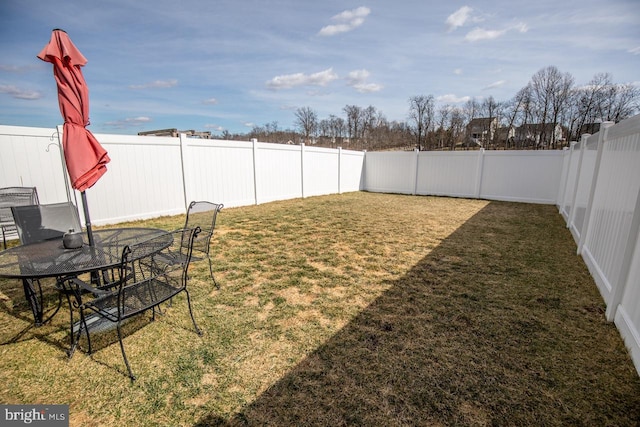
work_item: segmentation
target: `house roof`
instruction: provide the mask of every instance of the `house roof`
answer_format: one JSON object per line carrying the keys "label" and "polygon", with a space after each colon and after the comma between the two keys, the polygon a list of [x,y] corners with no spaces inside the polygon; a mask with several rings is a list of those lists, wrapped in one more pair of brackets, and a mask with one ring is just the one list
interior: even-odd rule
{"label": "house roof", "polygon": [[484,118],[475,118],[470,121],[468,125],[468,127],[486,127],[490,126],[492,122],[496,120],[496,117],[488,117]]}

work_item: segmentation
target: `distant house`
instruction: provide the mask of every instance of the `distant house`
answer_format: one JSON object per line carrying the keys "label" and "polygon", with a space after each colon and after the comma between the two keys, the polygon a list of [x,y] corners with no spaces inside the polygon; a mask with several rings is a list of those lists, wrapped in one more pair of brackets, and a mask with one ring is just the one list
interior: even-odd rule
{"label": "distant house", "polygon": [[555,126],[551,123],[542,124],[538,123],[533,124],[527,124],[517,127],[515,131],[515,138],[516,142],[524,146],[529,146],[538,148],[547,147],[559,142],[563,141],[563,134],[561,126],[557,123]]}
{"label": "distant house", "polygon": [[192,130],[179,130],[175,128],[168,129],[163,129],[148,131],[139,132],[138,135],[141,136],[164,136],[177,137],[181,134],[186,134],[186,136],[191,138],[210,139],[212,138],[211,132],[207,131],[203,132]]}
{"label": "distant house", "polygon": [[498,128],[497,132],[496,139],[497,144],[502,144],[506,147],[511,146],[515,138],[516,132],[516,128],[513,126],[504,126]]}
{"label": "distant house", "polygon": [[579,133],[579,135],[586,134],[594,134],[598,132],[599,132],[601,124],[600,122],[595,122],[593,123],[586,123],[581,126]]}
{"label": "distant house", "polygon": [[481,147],[486,146],[488,142],[493,141],[495,135],[498,127],[498,121],[496,117],[490,117],[486,118],[476,118],[471,120],[467,126],[467,134],[470,141],[468,141]]}

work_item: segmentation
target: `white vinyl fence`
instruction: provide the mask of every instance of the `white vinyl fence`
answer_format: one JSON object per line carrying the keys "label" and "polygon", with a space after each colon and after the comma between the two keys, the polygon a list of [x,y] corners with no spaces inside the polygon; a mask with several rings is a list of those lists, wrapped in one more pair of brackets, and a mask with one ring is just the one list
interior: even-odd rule
{"label": "white vinyl fence", "polygon": [[582,256],[607,306],[606,316],[609,321],[614,321],[631,352],[637,368],[640,373],[640,115],[615,125],[608,123],[603,124],[600,132],[594,135],[585,135],[580,142],[573,145],[568,158],[569,173],[563,191],[563,200],[560,204],[560,211],[565,218],[578,246],[577,252]]}
{"label": "white vinyl fence", "polygon": [[[105,224],[184,213],[190,200],[211,200],[229,207],[265,203],[270,201],[363,190],[418,195],[433,195],[550,204],[557,206],[577,244],[577,253],[583,257],[607,306],[606,318],[616,323],[640,374],[640,115],[614,125],[605,123],[598,134],[585,136],[568,150],[558,151],[372,152],[368,153],[297,145],[268,144],[255,141],[228,141],[162,137],[149,137],[96,134],[111,158],[107,173],[86,193],[93,224]],[[68,185],[61,155],[58,130],[7,126],[0,126],[0,186],[36,186],[42,204],[69,200],[77,202],[79,198]]]}
{"label": "white vinyl fence", "polygon": [[[362,190],[363,152],[292,145],[270,144],[253,141],[228,141],[187,138],[133,136],[96,133],[96,137],[108,152],[111,162],[107,165],[108,171],[95,185],[86,191],[92,223],[98,225],[184,213],[190,200],[206,200],[222,203],[227,207],[242,206],[279,200]],[[61,128],[51,129],[0,126],[0,187],[17,186],[36,186],[41,203],[51,203],[70,200],[78,205],[80,198],[68,185],[60,146]]]}
{"label": "white vinyl fence", "polygon": [[388,192],[419,195],[433,195],[535,203],[556,204],[563,171],[564,155],[563,151],[486,151],[482,149],[477,151],[419,152],[372,152],[365,155],[365,190],[376,192]]}

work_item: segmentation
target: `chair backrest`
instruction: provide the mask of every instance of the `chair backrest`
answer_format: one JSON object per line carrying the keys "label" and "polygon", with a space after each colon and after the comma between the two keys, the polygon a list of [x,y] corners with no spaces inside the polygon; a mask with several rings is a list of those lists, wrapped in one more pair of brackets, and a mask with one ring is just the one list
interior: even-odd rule
{"label": "chair backrest", "polygon": [[218,204],[206,201],[192,201],[188,208],[184,229],[194,229],[198,226],[201,231],[196,237],[193,243],[193,250],[209,254],[210,243],[215,227],[217,215],[223,207],[223,204]]}
{"label": "chair backrest", "polygon": [[12,223],[14,222],[11,210],[11,207],[15,206],[34,205],[40,204],[39,203],[36,187],[6,187],[4,188],[0,188],[0,223]]}
{"label": "chair backrest", "polygon": [[[187,230],[177,230],[123,248],[120,270],[120,277],[124,278],[119,285],[118,311],[121,318],[130,316],[158,305],[185,289],[188,281],[187,271],[190,263],[194,239],[199,232],[199,228]],[[174,251],[182,253],[184,263],[180,264],[166,263]]]}
{"label": "chair backrest", "polygon": [[11,208],[18,234],[21,243],[25,244],[60,238],[69,230],[80,231],[82,230],[78,212],[76,206],[71,203],[66,202],[62,203],[22,206],[15,206]]}

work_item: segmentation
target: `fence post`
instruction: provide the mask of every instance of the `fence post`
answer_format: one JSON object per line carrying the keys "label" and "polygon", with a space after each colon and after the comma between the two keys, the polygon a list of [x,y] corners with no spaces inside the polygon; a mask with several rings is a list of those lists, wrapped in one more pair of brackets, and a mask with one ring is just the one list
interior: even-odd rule
{"label": "fence post", "polygon": [[612,122],[603,122],[601,125],[598,137],[597,150],[596,158],[589,195],[587,201],[587,205],[583,224],[577,249],[577,254],[581,255],[589,233],[591,213],[593,206],[593,201],[597,184],[604,144],[606,141],[608,130],[614,123]]}
{"label": "fence post", "polygon": [[367,159],[366,161],[367,154],[367,150],[363,150],[363,157],[361,174],[360,191],[367,191],[366,170],[366,165]]}
{"label": "fence post", "polygon": [[484,148],[480,148],[479,152],[477,172],[475,194],[475,198],[480,198],[483,173],[484,163],[484,158],[485,152]]}
{"label": "fence post", "polygon": [[583,155],[588,138],[592,135],[589,134],[583,134],[581,138],[580,144],[580,151],[578,159],[578,163],[576,173],[576,178],[574,183],[574,187],[572,191],[572,195],[571,210],[567,223],[567,227],[571,229],[571,227],[575,218],[576,207],[577,193],[579,186]]}
{"label": "fence post", "polygon": [[414,150],[415,154],[415,175],[413,193],[411,194],[416,195],[417,193],[418,184],[419,166],[419,156],[420,152],[417,148]]}
{"label": "fence post", "polygon": [[[561,203],[560,210],[561,214],[564,210],[567,202],[569,181],[569,175],[573,158],[574,152],[574,148],[578,141],[571,141],[568,149],[569,151],[569,159],[566,165],[566,171],[563,170],[563,175],[565,175],[564,186],[562,190],[562,196],[560,202]],[[569,219],[567,214],[566,222]]]}
{"label": "fence post", "polygon": [[304,170],[305,156],[305,144],[301,142],[300,146],[301,158],[301,198],[305,198],[304,184],[305,182]]}
{"label": "fence post", "polygon": [[255,138],[251,139],[252,144],[253,166],[254,189],[254,201],[255,205],[258,205],[258,179],[257,174],[258,170],[257,165],[257,140],[258,139]]}
{"label": "fence post", "polygon": [[342,153],[342,147],[338,147],[338,152],[337,150],[338,158],[338,194],[342,194],[341,181],[341,173]]}
{"label": "fence post", "polygon": [[184,207],[186,212],[188,207],[187,196],[187,185],[185,169],[185,156],[184,149],[186,142],[186,134],[180,133],[179,135],[180,153],[181,170],[182,176],[182,183],[183,191]]}
{"label": "fence post", "polygon": [[[566,147],[562,149],[564,154],[569,157],[567,161],[563,156],[563,167],[561,179],[562,186],[559,189],[557,200],[559,213],[562,213],[566,191],[567,184],[570,166],[571,154],[570,147]],[[575,143],[573,141],[569,143],[570,146]]]}

